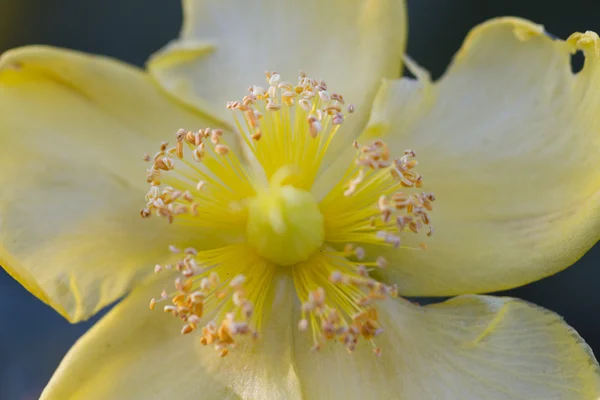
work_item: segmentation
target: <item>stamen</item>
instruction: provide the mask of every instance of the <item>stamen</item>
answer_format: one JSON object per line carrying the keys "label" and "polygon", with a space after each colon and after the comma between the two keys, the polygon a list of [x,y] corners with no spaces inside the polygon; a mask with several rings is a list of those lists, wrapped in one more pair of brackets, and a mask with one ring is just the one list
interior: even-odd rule
{"label": "stamen", "polygon": [[[326,219],[326,229],[329,234],[326,239],[331,242],[356,242],[391,245],[398,248],[401,244],[400,235],[406,232],[420,233],[424,226],[428,226],[427,237],[433,234],[429,212],[433,210],[434,194],[426,192],[409,193],[408,190],[422,187],[423,177],[413,170],[418,165],[414,151],[407,149],[401,157],[391,161],[388,147],[382,140],[376,140],[370,144],[361,146],[356,141],[352,144],[357,150],[355,165],[348,169],[345,180],[346,186],[339,185],[331,191],[321,203],[321,208]],[[372,207],[373,198],[377,198],[375,212]]]}
{"label": "stamen", "polygon": [[[287,165],[297,165],[303,174],[290,177],[289,183],[297,188],[309,190],[314,182],[321,165],[322,159],[345,116],[342,110],[343,96],[328,92],[325,81],[317,81],[301,74],[296,85],[283,81],[277,72],[266,72],[268,89],[255,86],[249,88],[249,93],[241,102],[237,101],[228,102],[226,107],[232,110],[238,129],[250,150],[261,166],[268,180],[281,168]],[[348,112],[353,112],[354,107],[349,105]],[[237,111],[241,114],[242,120],[238,119]]]}
{"label": "stamen", "polygon": [[[373,343],[375,337],[383,333],[383,329],[379,323],[377,310],[374,306],[374,302],[397,296],[397,286],[389,286],[370,278],[365,265],[350,260],[348,253],[339,253],[331,249],[327,249],[307,262],[297,265],[294,269],[294,281],[299,295],[302,300],[302,316],[297,327],[302,331],[308,330],[309,322],[312,327],[314,344],[313,350],[319,350],[327,340],[341,342],[351,353],[356,347],[360,338]],[[310,284],[321,284],[314,289],[307,289]]]}
{"label": "stamen", "polygon": [[[272,268],[256,257],[252,251],[242,244],[208,251],[198,251],[193,248],[186,248],[184,257],[174,262],[175,269],[181,273],[174,281],[175,290],[169,294],[164,290],[159,301],[154,297],[150,303],[150,309],[154,309],[157,302],[170,299],[172,304],[168,304],[163,307],[164,311],[180,319],[184,324],[181,329],[181,334],[187,335],[201,328],[200,343],[204,345],[212,344],[221,357],[226,355],[237,344],[238,336],[259,337],[254,327],[260,324],[260,315],[255,319],[254,306],[250,299],[255,298],[260,304],[262,293],[259,287],[247,289],[247,274],[258,274],[263,277],[272,275]],[[227,276],[236,269],[239,273],[229,280],[223,281],[220,276]],[[203,327],[199,327],[202,320],[207,321]],[[158,271],[170,268],[165,266]],[[221,275],[218,271],[225,272]],[[245,260],[245,264],[241,260]]]}
{"label": "stamen", "polygon": [[223,140],[223,130],[207,128],[196,132],[180,130],[175,133],[176,147],[168,148],[168,142],[161,143],[160,150],[154,157],[153,165],[147,170],[147,180],[150,184],[150,189],[146,195],[146,207],[139,212],[144,219],[155,215],[165,218],[171,223],[178,219],[214,229],[221,229],[225,225],[232,228],[242,228],[245,218],[243,213],[234,212],[230,205],[254,194],[254,189],[250,182],[249,173]]}
{"label": "stamen", "polygon": [[[379,140],[363,146],[353,143],[358,152],[354,164],[346,173],[346,186],[342,183],[333,188],[320,205],[326,220],[326,241],[332,244],[349,242],[400,247],[400,235],[406,232],[419,233],[423,227],[430,224],[429,212],[433,209],[432,203],[436,199],[432,193],[409,193],[405,191],[422,186],[423,178],[413,170],[418,165],[413,150],[406,150],[402,156],[392,161],[387,145]],[[315,342],[313,349],[319,349],[326,340],[333,339],[344,344],[349,351],[353,351],[360,337],[373,344],[375,354],[380,355],[382,350],[374,344],[374,338],[384,331],[378,322],[376,302],[391,297],[398,296],[396,285],[386,285],[368,276],[371,268],[388,268],[389,262],[382,256],[376,256],[373,261],[368,261],[366,251],[361,247],[345,243],[343,252],[327,251],[321,258],[313,259],[295,270],[297,286],[304,286],[306,292],[298,291],[303,300],[302,317],[299,328],[307,329],[309,313]],[[318,281],[323,282],[323,273],[329,271],[328,280],[314,289],[307,289]],[[430,226],[427,236],[434,232]],[[350,261],[353,256],[357,261]]]}

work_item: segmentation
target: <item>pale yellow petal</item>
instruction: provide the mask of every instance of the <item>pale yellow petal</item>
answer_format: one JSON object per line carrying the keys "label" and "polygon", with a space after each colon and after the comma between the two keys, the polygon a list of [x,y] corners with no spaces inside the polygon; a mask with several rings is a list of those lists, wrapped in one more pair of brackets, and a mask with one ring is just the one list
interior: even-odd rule
{"label": "pale yellow petal", "polygon": [[153,265],[168,253],[168,229],[163,221],[142,221],[139,214],[146,191],[144,153],[156,151],[161,140],[169,140],[179,127],[200,128],[210,123],[209,119],[166,98],[141,70],[110,59],[44,47],[27,47],[5,53],[0,60],[0,186],[0,264],[29,290],[72,322],[86,318],[121,296],[134,284],[152,272]]}
{"label": "pale yellow petal", "polygon": [[[246,1],[232,0],[212,1],[202,0],[185,0],[184,5],[184,24],[179,39],[171,43],[151,58],[148,64],[149,71],[167,92],[180,99],[216,114],[228,121],[231,116],[224,107],[227,101],[242,99],[250,85],[266,86],[264,71],[278,71],[283,80],[295,84],[300,70],[304,70],[310,77],[326,80],[329,90],[343,95],[346,101],[357,105],[357,112],[345,125],[341,133],[350,143],[364,125],[368,116],[370,104],[383,77],[396,78],[401,74],[401,60],[406,40],[405,4],[403,0],[339,0],[323,2],[318,0],[303,1],[277,0]],[[342,139],[333,146],[341,146]],[[337,149],[331,148],[329,156]]]}
{"label": "pale yellow petal", "polygon": [[[571,265],[599,240],[600,234],[600,75],[598,36],[594,33],[574,34],[567,42],[547,36],[541,26],[520,19],[506,18],[493,20],[475,28],[469,35],[446,74],[436,83],[429,83],[426,72],[414,67],[418,80],[406,79],[387,82],[378,95],[368,130],[363,139],[381,137],[390,144],[395,154],[407,148],[415,150],[420,163],[418,169],[424,176],[424,190],[435,192],[437,200],[431,216],[436,233],[429,239],[407,237],[404,244],[417,248],[417,241],[426,241],[429,251],[390,249],[385,255],[393,262],[388,273],[404,295],[444,295],[501,290],[524,284],[557,272]],[[577,49],[583,50],[586,57],[584,69],[575,75],[570,70],[570,54]]]}
{"label": "pale yellow petal", "polygon": [[194,334],[180,335],[181,322],[160,310],[148,311],[147,300],[161,291],[161,282],[137,289],[78,341],[64,359],[41,396],[44,400],[84,399],[88,400],[119,399],[246,399],[298,399],[300,394],[296,373],[292,366],[291,342],[293,286],[287,277],[277,276],[267,292],[267,309],[260,310],[265,321],[265,328],[261,333],[261,338],[255,342],[250,339],[241,343],[224,358],[220,358],[212,347],[199,345],[199,336]]}
{"label": "pale yellow petal", "polygon": [[317,353],[312,353],[304,346],[310,346],[310,339],[299,339],[295,349],[299,377],[305,398],[341,399],[460,400],[593,400],[600,396],[600,378],[597,364],[590,349],[573,329],[566,325],[559,316],[539,307],[516,299],[485,296],[462,296],[441,304],[419,307],[402,300],[387,302],[379,314],[385,332],[374,340],[383,352],[380,358],[374,355],[370,344],[363,343],[353,354],[349,354],[341,345],[331,344]]}

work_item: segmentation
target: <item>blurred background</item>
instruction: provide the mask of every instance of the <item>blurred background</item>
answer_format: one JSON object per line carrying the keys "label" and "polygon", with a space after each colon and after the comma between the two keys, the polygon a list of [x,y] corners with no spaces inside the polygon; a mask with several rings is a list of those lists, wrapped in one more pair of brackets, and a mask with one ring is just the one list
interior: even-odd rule
{"label": "blurred background", "polygon": [[[177,36],[182,16],[179,2],[175,0],[115,0],[93,1],[69,0],[0,0],[0,53],[13,47],[31,44],[47,44],[111,56],[141,66],[150,54]],[[524,17],[545,25],[547,31],[564,39],[572,32],[590,30],[600,32],[600,3],[586,0],[572,0],[567,3],[557,0],[509,0],[484,2],[480,0],[408,0],[410,25],[408,53],[437,78],[442,74],[466,34],[474,25],[494,16],[512,15]],[[0,308],[0,399],[15,400],[36,399],[67,350],[98,318],[76,325],[71,325],[48,307],[39,302],[0,268],[0,300],[4,306]],[[561,314],[586,340],[596,352],[600,355],[600,322],[596,311],[600,305],[600,294],[597,283],[600,278],[600,244],[572,267],[554,276],[524,287],[500,294],[523,298]],[[575,58],[575,68],[580,67],[581,59]]]}

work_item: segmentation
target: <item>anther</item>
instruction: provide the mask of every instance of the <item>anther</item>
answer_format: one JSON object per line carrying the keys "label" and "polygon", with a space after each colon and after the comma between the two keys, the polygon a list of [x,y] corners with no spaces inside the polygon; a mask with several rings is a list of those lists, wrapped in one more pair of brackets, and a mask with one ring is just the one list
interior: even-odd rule
{"label": "anther", "polygon": [[309,130],[310,136],[315,139],[322,130],[322,126],[320,122],[313,116],[312,116],[308,118]]}
{"label": "anther", "polygon": [[363,248],[361,247],[357,247],[355,250],[355,254],[358,260],[360,260],[364,259],[365,255],[365,252]]}
{"label": "anther", "polygon": [[215,146],[215,152],[220,155],[223,156],[229,153],[230,150],[228,146],[221,144],[219,144]]}
{"label": "anther", "polygon": [[252,139],[256,141],[257,141],[261,138],[262,134],[260,130],[256,130],[251,136]]}
{"label": "anther", "polygon": [[167,157],[163,157],[165,158],[160,158],[157,160],[155,160],[155,162],[154,166],[158,169],[167,171],[173,169],[174,165],[173,160]]}
{"label": "anther", "polygon": [[306,331],[308,327],[308,320],[304,319],[301,319],[298,324],[298,329],[301,331]]}
{"label": "anther", "polygon": [[175,306],[171,305],[165,305],[163,309],[165,311],[163,312],[171,313],[175,313],[177,309]]}
{"label": "anther", "polygon": [[376,258],[376,263],[379,268],[388,268],[386,267],[390,264],[389,263],[384,257],[380,256]]}

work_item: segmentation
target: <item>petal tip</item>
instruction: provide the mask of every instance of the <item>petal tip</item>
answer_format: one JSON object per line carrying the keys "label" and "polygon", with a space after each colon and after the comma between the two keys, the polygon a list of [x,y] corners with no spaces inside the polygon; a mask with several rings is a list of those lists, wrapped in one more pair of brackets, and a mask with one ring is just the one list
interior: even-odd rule
{"label": "petal tip", "polygon": [[525,19],[514,17],[501,17],[491,19],[480,24],[475,27],[470,31],[465,39],[461,48],[456,56],[457,59],[462,57],[466,53],[468,53],[472,46],[479,41],[483,37],[492,33],[506,31],[510,29],[511,34],[520,42],[525,42],[535,37],[544,36],[551,38],[546,33],[543,25],[537,24]]}
{"label": "petal tip", "polygon": [[27,46],[12,48],[0,54],[0,71],[5,70],[17,70],[22,68],[24,63],[23,60],[31,57],[31,56],[45,53],[54,50],[52,47],[43,45],[30,45]]}
{"label": "petal tip", "polygon": [[45,57],[54,56],[58,54],[69,55],[73,55],[82,54],[82,53],[72,50],[61,48],[45,45],[27,45],[20,47],[12,48],[0,54],[0,69],[15,63],[21,63],[25,60],[32,59],[37,59]]}
{"label": "petal tip", "polygon": [[[55,77],[77,75],[78,71],[85,69],[94,70],[96,74],[102,75],[110,64],[119,66],[124,72],[140,72],[139,68],[113,58],[101,55],[87,53],[75,50],[45,45],[29,45],[10,49],[0,55],[0,76],[3,72],[12,71],[21,71],[28,70],[36,72],[44,71],[44,73]],[[14,75],[10,74],[6,77],[14,77]]]}
{"label": "petal tip", "polygon": [[572,33],[566,41],[571,47],[573,52],[580,50],[584,51],[586,53],[586,57],[593,55],[596,59],[600,58],[600,39],[597,33],[591,31],[587,31],[583,33],[579,32]]}

